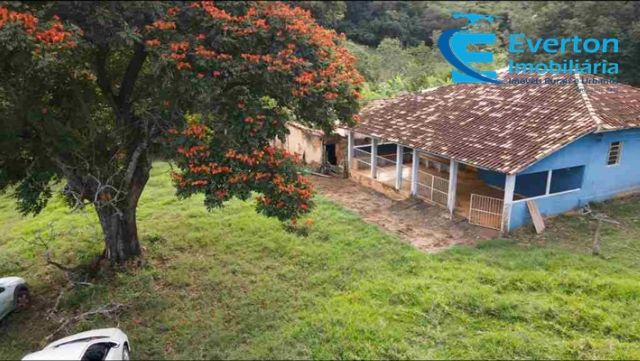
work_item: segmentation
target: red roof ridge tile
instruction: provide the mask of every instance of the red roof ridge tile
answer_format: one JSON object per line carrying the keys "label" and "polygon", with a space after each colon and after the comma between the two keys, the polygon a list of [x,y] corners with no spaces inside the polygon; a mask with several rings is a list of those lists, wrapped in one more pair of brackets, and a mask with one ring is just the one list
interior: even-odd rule
{"label": "red roof ridge tile", "polygon": [[600,131],[602,127],[602,120],[597,114],[589,98],[589,96],[584,85],[582,83],[579,74],[574,74],[578,88],[589,114],[596,125],[596,132]]}

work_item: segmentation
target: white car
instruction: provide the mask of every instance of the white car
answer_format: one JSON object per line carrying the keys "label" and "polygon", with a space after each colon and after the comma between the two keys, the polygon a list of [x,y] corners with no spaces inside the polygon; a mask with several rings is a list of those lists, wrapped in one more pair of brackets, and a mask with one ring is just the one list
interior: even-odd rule
{"label": "white car", "polygon": [[29,293],[28,288],[24,279],[17,277],[6,277],[4,278],[0,278],[0,320],[14,310],[23,308],[28,305],[29,297]]}
{"label": "white car", "polygon": [[108,328],[106,329],[100,329],[79,333],[56,341],[48,345],[40,351],[26,355],[22,360],[76,360],[89,361],[112,360],[130,360],[129,356],[130,348],[127,336],[120,330],[116,328]]}

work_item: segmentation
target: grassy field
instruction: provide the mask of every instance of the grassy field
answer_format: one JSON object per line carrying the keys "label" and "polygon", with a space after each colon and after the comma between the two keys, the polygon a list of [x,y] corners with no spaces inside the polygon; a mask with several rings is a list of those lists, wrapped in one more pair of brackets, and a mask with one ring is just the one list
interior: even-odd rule
{"label": "grassy field", "polygon": [[[339,206],[319,197],[313,216],[315,224],[307,237],[287,233],[277,221],[255,214],[252,203],[233,201],[224,209],[208,213],[198,198],[182,201],[174,198],[165,164],[156,164],[139,209],[139,226],[147,263],[128,272],[98,277],[92,286],[66,293],[60,308],[69,316],[113,301],[128,305],[117,320],[97,317],[75,325],[70,333],[96,327],[120,326],[131,338],[134,358],[231,358],[235,359],[276,358],[537,358],[640,358],[640,200],[636,198],[599,207],[622,223],[618,226],[608,225],[603,228],[603,258],[588,253],[593,225],[581,217],[563,217],[553,221],[544,237],[534,237],[523,231],[513,236],[517,240],[491,240],[474,247],[459,247],[434,255],[419,252],[396,237],[367,224]],[[0,329],[0,358],[17,358],[37,349],[56,324],[44,318],[65,280],[61,272],[45,265],[37,235],[52,239],[55,260],[68,264],[87,262],[102,249],[94,214],[72,213],[56,197],[39,217],[18,217],[10,200],[0,197],[0,275],[21,274],[31,284],[36,303],[26,312],[11,315]]]}

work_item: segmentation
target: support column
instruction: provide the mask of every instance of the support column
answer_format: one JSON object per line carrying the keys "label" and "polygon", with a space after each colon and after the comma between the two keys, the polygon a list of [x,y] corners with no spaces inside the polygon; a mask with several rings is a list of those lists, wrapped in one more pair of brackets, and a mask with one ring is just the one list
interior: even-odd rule
{"label": "support column", "polygon": [[512,204],[514,197],[515,186],[516,180],[516,175],[506,175],[504,191],[504,200],[502,221],[503,223],[502,232],[509,232],[510,228],[510,220]]}
{"label": "support column", "polygon": [[552,170],[549,170],[547,176],[547,181],[545,194],[548,195],[550,194],[552,179]]}
{"label": "support column", "polygon": [[350,129],[348,133],[347,160],[348,174],[350,174],[352,169],[353,169],[353,164],[354,144],[354,132]]}
{"label": "support column", "polygon": [[457,183],[459,163],[452,159],[450,160],[449,175],[448,199],[447,206],[452,219],[455,208],[456,201]]}
{"label": "support column", "polygon": [[412,156],[412,166],[411,187],[411,195],[415,196],[416,194],[417,196],[418,182],[419,157],[418,151],[417,149],[413,149]]}
{"label": "support column", "polygon": [[371,168],[370,166],[371,174],[371,178],[376,180],[377,176],[377,158],[378,150],[377,152],[378,144],[378,139],[374,138],[372,139],[371,148]]}
{"label": "support column", "polygon": [[396,157],[396,170],[395,189],[399,191],[401,189],[402,185],[402,181],[403,161],[403,149],[402,145],[398,144],[397,146]]}

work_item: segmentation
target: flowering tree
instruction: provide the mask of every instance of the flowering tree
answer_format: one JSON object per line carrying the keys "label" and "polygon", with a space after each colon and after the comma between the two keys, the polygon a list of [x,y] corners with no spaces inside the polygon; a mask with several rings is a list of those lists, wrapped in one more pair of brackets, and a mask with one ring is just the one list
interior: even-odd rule
{"label": "flowering tree", "polygon": [[117,264],[140,254],[135,218],[138,200],[149,177],[152,156],[162,154],[178,165],[172,175],[179,196],[185,197],[203,192],[207,208],[220,207],[231,197],[248,198],[253,190],[259,193],[257,211],[284,220],[295,219],[312,208],[310,183],[298,173],[298,159],[271,145],[274,139],[286,136],[285,122],[295,120],[330,132],[338,121],[351,125],[357,120],[360,77],[354,66],[354,59],[341,45],[342,37],[317,25],[307,11],[274,2],[245,3],[121,2],[101,3],[59,2],[44,4],[22,4],[15,8],[0,7],[0,68],[5,76],[0,86],[0,119],[3,125],[0,140],[0,190],[13,186],[20,212],[37,214],[51,195],[51,183],[66,180],[64,192],[71,206],[94,205],[104,233],[107,257]]}

